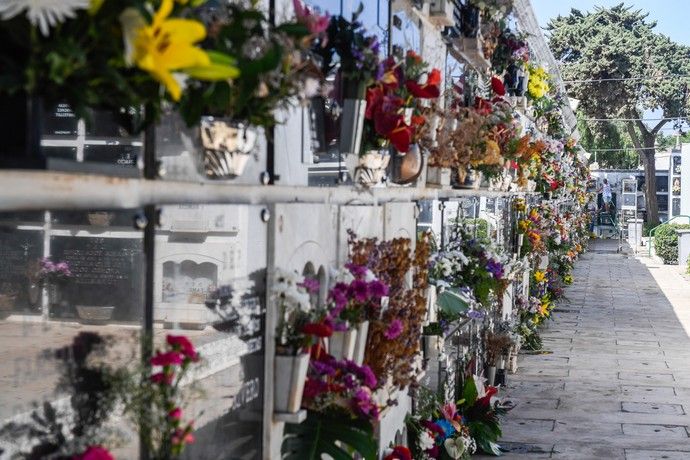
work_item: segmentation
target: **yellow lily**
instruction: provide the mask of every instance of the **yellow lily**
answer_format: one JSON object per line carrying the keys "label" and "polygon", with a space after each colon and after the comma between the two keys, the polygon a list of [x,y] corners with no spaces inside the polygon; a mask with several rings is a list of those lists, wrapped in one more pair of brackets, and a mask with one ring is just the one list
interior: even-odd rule
{"label": "yellow lily", "polygon": [[159,10],[154,15],[151,24],[147,24],[136,10],[129,8],[123,12],[120,19],[123,25],[126,47],[126,60],[130,65],[134,63],[141,69],[146,71],[165,86],[174,101],[180,100],[182,91],[181,86],[173,76],[172,71],[188,68],[209,66],[211,61],[207,53],[193,45],[206,37],[206,31],[203,24],[194,20],[175,18],[171,19],[167,18],[173,10],[174,0],[162,0]]}

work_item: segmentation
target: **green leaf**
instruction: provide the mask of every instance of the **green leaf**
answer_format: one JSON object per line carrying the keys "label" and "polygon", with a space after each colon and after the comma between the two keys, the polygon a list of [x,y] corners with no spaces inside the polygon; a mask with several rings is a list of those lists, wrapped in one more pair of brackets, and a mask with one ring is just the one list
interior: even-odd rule
{"label": "green leaf", "polygon": [[471,376],[466,378],[465,384],[463,390],[463,402],[465,407],[469,407],[473,406],[478,397],[478,391],[473,377]]}
{"label": "green leaf", "polygon": [[187,68],[183,70],[189,76],[196,79],[206,81],[212,81],[225,80],[237,78],[240,74],[240,70],[236,67],[223,64],[215,64],[213,63],[207,66],[203,66]]}
{"label": "green leaf", "polygon": [[309,411],[307,419],[301,424],[286,424],[285,435],[281,449],[283,460],[320,460],[323,454],[329,455],[335,460],[350,460],[354,452],[358,453],[366,460],[375,460],[377,456],[377,444],[373,437],[373,428],[369,422],[358,420],[353,420],[340,414],[335,416]]}

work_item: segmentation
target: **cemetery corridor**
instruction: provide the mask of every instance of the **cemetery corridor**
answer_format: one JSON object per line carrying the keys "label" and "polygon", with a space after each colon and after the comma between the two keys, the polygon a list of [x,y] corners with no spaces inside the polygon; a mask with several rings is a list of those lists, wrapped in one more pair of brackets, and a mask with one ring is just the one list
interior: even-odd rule
{"label": "cemetery corridor", "polygon": [[554,312],[554,319],[543,332],[543,353],[521,355],[519,372],[509,376],[507,395],[517,406],[505,417],[503,445],[511,451],[504,458],[611,459],[641,460],[658,459],[690,459],[690,453],[690,340],[688,336],[690,321],[690,282],[674,267],[655,264],[645,259],[637,260],[632,254],[616,253],[617,241],[600,240],[593,243],[588,253],[576,264],[573,284],[566,290],[566,299]]}

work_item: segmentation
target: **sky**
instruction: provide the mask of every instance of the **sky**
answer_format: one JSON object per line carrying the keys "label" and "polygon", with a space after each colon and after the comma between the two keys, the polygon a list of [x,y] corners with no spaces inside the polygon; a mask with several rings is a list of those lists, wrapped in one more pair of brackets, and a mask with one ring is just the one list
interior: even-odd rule
{"label": "sky", "polygon": [[561,15],[567,15],[573,7],[583,11],[591,11],[596,6],[609,7],[624,3],[650,13],[649,18],[657,21],[657,31],[669,36],[674,41],[690,45],[690,28],[688,24],[688,0],[531,0],[535,12],[541,25],[545,26],[551,18]]}
{"label": "sky", "polygon": [[[688,5],[688,0],[531,0],[535,12],[541,26],[545,27],[551,18],[561,15],[568,15],[571,9],[575,8],[584,12],[593,10],[596,6],[609,7],[622,3],[650,13],[649,19],[657,21],[656,31],[666,35],[676,42],[690,45],[690,28],[688,24],[688,17],[686,13]],[[663,116],[660,112],[646,111],[644,118],[655,118]],[[667,124],[662,130],[667,135],[672,134],[674,130],[671,124]],[[647,122],[648,125],[652,125],[656,122]]]}

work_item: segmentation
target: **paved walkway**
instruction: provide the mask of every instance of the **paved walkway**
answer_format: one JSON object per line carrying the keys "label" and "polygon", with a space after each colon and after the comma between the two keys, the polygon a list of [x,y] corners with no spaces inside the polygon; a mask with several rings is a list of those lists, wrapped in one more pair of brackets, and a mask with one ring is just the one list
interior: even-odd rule
{"label": "paved walkway", "polygon": [[555,319],[543,333],[544,349],[550,353],[521,356],[519,373],[509,376],[508,397],[519,405],[505,418],[503,445],[511,450],[504,459],[602,459],[611,460],[690,459],[690,338],[690,284],[677,267],[661,266],[654,262],[615,252],[616,242],[600,241],[577,264],[574,272],[575,282],[565,293],[571,303],[563,303],[554,315]]}

